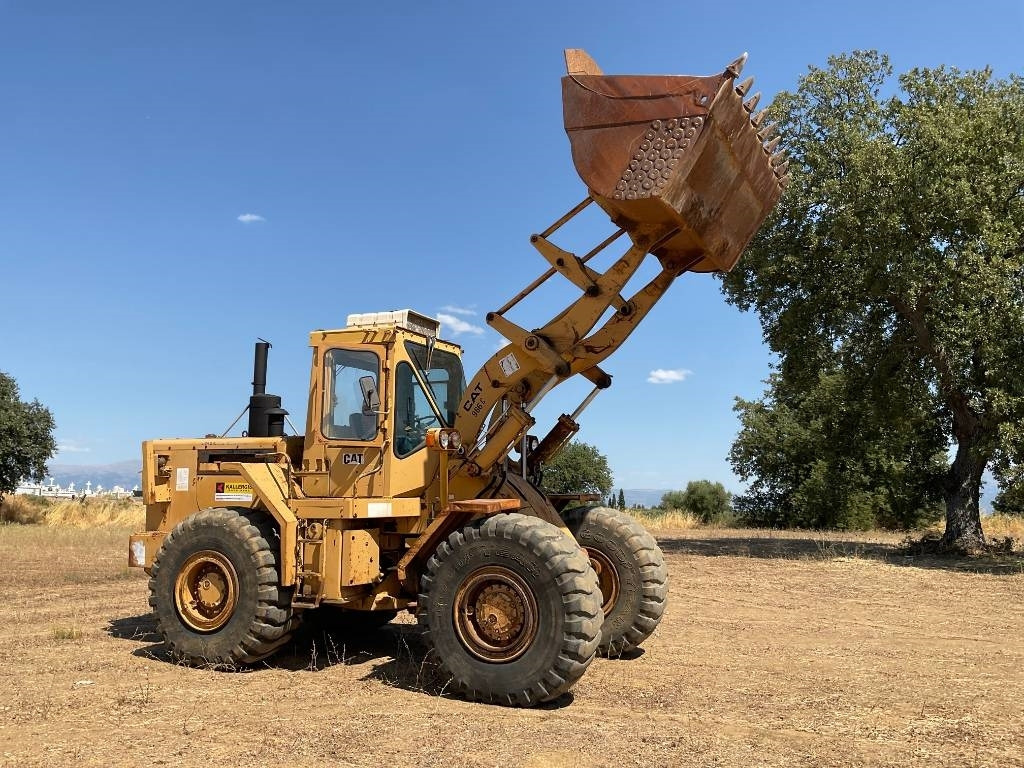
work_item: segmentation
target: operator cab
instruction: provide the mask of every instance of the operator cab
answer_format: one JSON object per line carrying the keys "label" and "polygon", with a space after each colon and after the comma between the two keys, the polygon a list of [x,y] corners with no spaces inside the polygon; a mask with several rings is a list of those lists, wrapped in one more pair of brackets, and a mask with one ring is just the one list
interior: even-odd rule
{"label": "operator cab", "polygon": [[[396,356],[398,363],[394,367],[394,420],[392,448],[396,458],[405,458],[424,447],[427,429],[453,426],[456,412],[466,386],[461,359],[457,353],[438,346],[440,321],[410,310],[348,315],[346,330],[390,327],[414,332],[418,338],[404,334],[396,340],[406,354]],[[376,433],[376,411],[380,408],[373,406],[367,393],[376,380],[376,357],[373,353],[333,350],[344,364],[336,370],[335,380],[357,381],[356,391],[359,399],[359,411],[343,416],[344,407],[335,406],[333,413],[349,419],[348,428],[343,424],[339,429],[346,437],[354,435],[361,439],[373,439]]]}
{"label": "operator cab", "polygon": [[313,331],[310,340],[315,356],[310,387],[309,420],[303,454],[304,489],[309,496],[359,495],[394,496],[418,492],[437,457],[426,450],[428,430],[453,427],[466,384],[458,345],[439,339],[440,321],[410,310],[349,315],[344,329]]}

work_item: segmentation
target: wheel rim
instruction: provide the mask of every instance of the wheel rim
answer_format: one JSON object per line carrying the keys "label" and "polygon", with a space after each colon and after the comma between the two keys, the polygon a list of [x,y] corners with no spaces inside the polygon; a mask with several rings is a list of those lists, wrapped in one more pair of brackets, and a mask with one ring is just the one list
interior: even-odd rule
{"label": "wheel rim", "polygon": [[175,583],[175,603],[179,615],[186,625],[199,632],[212,632],[223,626],[233,615],[238,599],[238,581],[235,569],[227,557],[217,551],[205,550],[191,555],[179,570]]}
{"label": "wheel rim", "polygon": [[477,658],[490,662],[507,663],[519,658],[532,644],[537,632],[537,605],[533,592],[523,578],[509,569],[498,566],[488,566],[475,571],[467,577],[457,592],[453,607],[454,625],[459,638],[466,649]]}
{"label": "wheel rim", "polygon": [[586,552],[590,560],[591,566],[597,575],[603,601],[602,609],[605,616],[609,615],[618,599],[620,590],[619,575],[612,561],[602,552],[596,549],[586,548]]}

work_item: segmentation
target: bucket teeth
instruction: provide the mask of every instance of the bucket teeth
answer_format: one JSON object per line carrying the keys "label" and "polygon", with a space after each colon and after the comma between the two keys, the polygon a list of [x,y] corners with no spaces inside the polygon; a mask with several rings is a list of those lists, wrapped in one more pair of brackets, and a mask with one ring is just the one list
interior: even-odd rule
{"label": "bucket teeth", "polygon": [[754,127],[758,128],[764,120],[767,110],[767,108],[762,110],[751,118],[751,122]]}
{"label": "bucket teeth", "polygon": [[756,107],[761,97],[761,92],[756,92],[749,100],[744,103],[744,108],[748,113],[752,113]]}
{"label": "bucket teeth", "polygon": [[745,52],[731,63],[726,69],[725,73],[734,79],[739,76],[748,58],[748,53]]}
{"label": "bucket teeth", "polygon": [[779,178],[779,182],[780,186],[784,188],[790,184],[791,180],[791,174],[787,174]]}
{"label": "bucket teeth", "polygon": [[775,167],[776,176],[780,177],[780,178],[787,175],[790,164],[789,160],[786,160]]}
{"label": "bucket teeth", "polygon": [[773,122],[768,122],[759,129],[757,133],[758,138],[762,141],[766,141],[773,136],[777,127],[777,123]]}
{"label": "bucket teeth", "polygon": [[765,149],[769,155],[773,155],[781,140],[781,136],[777,136],[774,138],[765,145]]}
{"label": "bucket teeth", "polygon": [[774,153],[771,157],[771,163],[773,167],[779,166],[787,157],[785,150]]}
{"label": "bucket teeth", "polygon": [[751,87],[755,79],[751,76],[742,82],[736,87],[736,91],[741,97],[745,96]]}

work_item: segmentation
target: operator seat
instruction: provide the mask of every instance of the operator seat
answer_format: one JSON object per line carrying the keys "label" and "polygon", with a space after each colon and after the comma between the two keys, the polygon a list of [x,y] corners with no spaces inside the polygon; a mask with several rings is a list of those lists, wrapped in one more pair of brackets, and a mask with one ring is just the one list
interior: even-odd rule
{"label": "operator seat", "polygon": [[377,420],[375,414],[352,413],[349,417],[349,423],[354,439],[361,440],[371,440],[375,437],[377,429]]}

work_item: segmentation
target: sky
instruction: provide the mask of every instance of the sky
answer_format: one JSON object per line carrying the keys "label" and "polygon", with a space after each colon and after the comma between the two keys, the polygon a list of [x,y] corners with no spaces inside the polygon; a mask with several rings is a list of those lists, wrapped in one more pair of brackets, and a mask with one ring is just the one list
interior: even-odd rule
{"label": "sky", "polygon": [[[61,464],[100,464],[136,458],[142,439],[222,433],[249,401],[253,341],[271,340],[268,390],[281,395],[296,427],[303,431],[309,374],[308,331],[343,326],[349,313],[411,308],[441,318],[444,336],[464,346],[467,379],[502,343],[482,319],[545,270],[528,241],[587,194],[574,169],[562,124],[560,84],[564,47],[585,48],[609,74],[714,74],[745,50],[764,105],[833,53],[872,48],[889,53],[897,72],[923,66],[992,67],[998,77],[1023,70],[1024,2],[695,3],[665,2],[508,3],[27,2],[0,2],[0,368],[54,412]],[[757,318],[726,304],[713,276],[682,276],[625,345],[603,366],[615,379],[582,416],[580,436],[607,455],[617,487],[674,489],[704,477],[740,489],[726,458],[738,428],[733,400],[759,397],[772,363]],[[558,277],[509,316],[526,328],[541,326],[579,294]],[[557,243],[580,254],[613,230],[601,211],[587,213]],[[560,412],[572,412],[590,386],[571,381],[554,391],[534,414],[542,435]]]}

